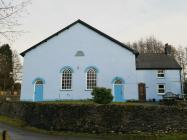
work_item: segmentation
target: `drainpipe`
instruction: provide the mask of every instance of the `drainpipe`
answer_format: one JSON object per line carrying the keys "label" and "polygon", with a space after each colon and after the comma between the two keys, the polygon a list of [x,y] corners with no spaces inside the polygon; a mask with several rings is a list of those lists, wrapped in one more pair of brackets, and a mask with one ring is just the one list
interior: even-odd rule
{"label": "drainpipe", "polygon": [[181,94],[183,99],[185,100],[183,90],[183,85],[182,74],[182,70],[180,70],[180,77],[181,89]]}

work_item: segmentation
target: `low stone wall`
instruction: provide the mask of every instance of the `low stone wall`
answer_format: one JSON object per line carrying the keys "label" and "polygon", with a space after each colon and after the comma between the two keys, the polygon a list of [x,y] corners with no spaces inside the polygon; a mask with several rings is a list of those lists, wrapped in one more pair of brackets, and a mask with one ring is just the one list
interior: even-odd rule
{"label": "low stone wall", "polygon": [[0,102],[5,101],[19,101],[20,100],[20,96],[18,95],[0,95]]}
{"label": "low stone wall", "polygon": [[31,126],[48,130],[63,131],[73,131],[80,132],[99,133],[134,133],[144,132],[153,133],[163,133],[182,132],[187,133],[187,109],[182,109],[175,107],[160,106],[156,106],[126,105],[114,105],[116,104],[108,105],[82,104],[64,104],[40,103],[18,102],[4,102],[0,104],[0,115],[3,115],[23,120],[27,122]]}

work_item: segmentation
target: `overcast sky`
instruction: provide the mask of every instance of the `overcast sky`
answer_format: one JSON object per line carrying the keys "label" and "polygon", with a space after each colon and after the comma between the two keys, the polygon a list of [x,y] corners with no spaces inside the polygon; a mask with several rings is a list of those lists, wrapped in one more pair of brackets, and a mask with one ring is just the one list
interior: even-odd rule
{"label": "overcast sky", "polygon": [[94,27],[122,42],[129,42],[135,41],[148,36],[153,35],[164,43],[167,43],[178,46],[181,45],[185,47],[187,46],[187,0],[32,0],[32,4],[28,6],[29,15],[25,15],[21,21],[23,24],[21,28],[26,32],[28,32],[18,38],[12,45],[14,49],[16,49],[20,52],[28,48],[61,29],[78,19],[82,20]]}

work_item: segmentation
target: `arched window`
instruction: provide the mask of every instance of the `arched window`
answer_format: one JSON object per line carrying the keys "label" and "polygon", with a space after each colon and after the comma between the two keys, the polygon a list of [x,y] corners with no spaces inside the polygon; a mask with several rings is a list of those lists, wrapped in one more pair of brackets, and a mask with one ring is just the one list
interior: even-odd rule
{"label": "arched window", "polygon": [[97,83],[97,74],[95,69],[93,68],[89,68],[91,69],[88,69],[86,74],[87,76],[87,89],[94,89],[92,88],[96,87]]}
{"label": "arched window", "polygon": [[72,72],[70,68],[65,68],[62,72],[62,90],[67,90],[72,89]]}

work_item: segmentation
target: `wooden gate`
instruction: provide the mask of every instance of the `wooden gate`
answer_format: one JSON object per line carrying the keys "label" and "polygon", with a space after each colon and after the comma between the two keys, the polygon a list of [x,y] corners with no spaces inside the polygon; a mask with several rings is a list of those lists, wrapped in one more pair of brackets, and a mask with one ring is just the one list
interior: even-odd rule
{"label": "wooden gate", "polygon": [[146,101],[146,87],[144,83],[139,83],[138,86],[139,97],[139,101]]}

